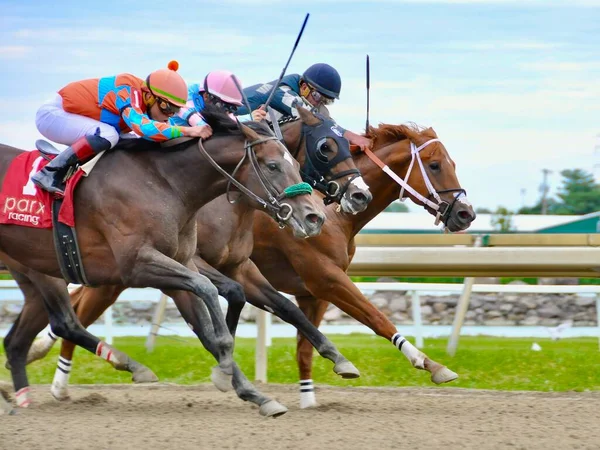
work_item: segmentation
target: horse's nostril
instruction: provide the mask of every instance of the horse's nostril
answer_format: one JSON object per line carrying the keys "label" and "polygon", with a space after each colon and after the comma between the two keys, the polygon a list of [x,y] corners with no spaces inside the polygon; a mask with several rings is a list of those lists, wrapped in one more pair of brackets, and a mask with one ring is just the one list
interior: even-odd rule
{"label": "horse's nostril", "polygon": [[321,226],[324,222],[324,218],[322,215],[313,213],[314,214],[308,214],[306,217],[306,221],[311,224]]}
{"label": "horse's nostril", "polygon": [[367,196],[364,193],[360,192],[356,192],[352,194],[351,197],[356,203],[362,204],[367,202],[368,200]]}
{"label": "horse's nostril", "polygon": [[474,218],[473,214],[470,211],[466,210],[462,210],[458,212],[458,217],[464,222],[471,222]]}

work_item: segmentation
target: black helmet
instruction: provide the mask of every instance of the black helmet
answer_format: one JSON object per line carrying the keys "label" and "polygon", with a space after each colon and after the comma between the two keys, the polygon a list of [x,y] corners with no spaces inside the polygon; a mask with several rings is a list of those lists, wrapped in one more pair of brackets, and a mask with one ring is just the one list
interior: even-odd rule
{"label": "black helmet", "polygon": [[318,63],[309,67],[303,74],[302,78],[316,89],[320,93],[326,97],[339,99],[339,95],[341,90],[341,79],[339,74],[336,69],[329,65],[324,63]]}

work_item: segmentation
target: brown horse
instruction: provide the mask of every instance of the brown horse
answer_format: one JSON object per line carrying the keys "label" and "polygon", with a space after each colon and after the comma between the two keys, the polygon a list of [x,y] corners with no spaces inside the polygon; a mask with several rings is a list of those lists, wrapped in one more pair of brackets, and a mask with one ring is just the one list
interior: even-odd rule
{"label": "brown horse", "polygon": [[[334,362],[334,372],[345,378],[353,378],[359,375],[358,370],[336,349],[334,345],[313,326],[296,306],[278,292],[268,283],[249,259],[253,244],[252,227],[254,212],[243,199],[235,204],[230,204],[226,196],[222,196],[202,208],[198,214],[198,246],[194,261],[200,272],[213,282],[221,295],[228,300],[227,325],[234,336],[241,311],[245,303],[244,292],[240,282],[259,290],[263,293],[253,305],[275,314],[283,320],[292,324],[307,338],[322,356]],[[301,161],[303,175],[308,174],[316,187],[324,190],[325,200],[340,202],[342,211],[355,214],[365,209],[372,198],[370,192],[361,187],[365,185],[353,161],[347,141],[341,138],[331,129],[336,125],[331,119],[300,109],[301,121],[292,122],[282,126],[286,145],[298,152],[297,158]],[[78,288],[72,295],[73,306],[83,326],[89,326],[114,302],[125,287],[121,286],[104,286],[100,288]],[[58,366],[51,389],[53,396],[60,400],[68,398],[67,384],[72,365],[74,344],[63,340]],[[45,337],[36,341],[29,352],[28,362],[41,358],[49,351],[57,338],[50,331]],[[47,322],[43,320],[43,314],[29,309],[26,314],[38,317],[35,321],[27,320],[29,332],[36,335]],[[218,371],[213,373],[213,380],[226,389],[230,381],[220,378],[222,372]],[[134,380],[138,380],[137,372],[147,370],[143,365],[131,364]],[[232,280],[223,274],[233,277],[237,282]],[[316,166],[320,169],[311,170]]]}
{"label": "brown horse", "polygon": [[[259,124],[239,127],[221,112],[208,108],[202,113],[216,134],[203,146],[193,139],[167,151],[150,143],[139,144],[144,151],[114,151],[102,157],[88,178],[78,189],[75,197],[77,233],[88,280],[93,285],[117,284],[132,287],[154,287],[170,294],[188,323],[195,323],[194,331],[207,349],[215,356],[222,371],[233,378],[233,384],[239,397],[259,405],[261,415],[276,416],[287,412],[285,407],[261,394],[245,377],[233,360],[233,341],[219,307],[216,289],[208,279],[198,273],[192,259],[196,246],[196,213],[202,206],[224,193],[232,182],[253,197],[252,206],[267,209],[274,218],[291,226],[295,235],[305,237],[318,235],[325,219],[312,195],[294,195],[305,191],[299,188],[299,166],[279,142]],[[25,293],[27,309],[29,299],[41,299],[46,307],[52,330],[58,335],[105,359],[118,369],[127,370],[131,361],[126,355],[102,342],[82,327],[72,309],[68,292],[57,262],[51,231],[2,224],[0,228],[0,255]],[[11,329],[4,342],[19,405],[24,407],[30,402],[25,367],[26,353],[33,339],[30,335],[19,336],[22,314]],[[0,169],[3,178],[10,163],[22,151],[2,145],[0,156]],[[219,169],[225,174],[235,171],[237,180],[222,176]],[[216,171],[207,160],[220,166]]]}
{"label": "brown horse", "polygon": [[[414,367],[431,372],[431,380],[437,384],[450,381],[458,377],[455,373],[429,358],[399,334],[395,326],[367,300],[346,274],[355,251],[354,236],[373,218],[399,197],[410,197],[415,203],[424,205],[429,212],[439,217],[450,231],[465,230],[475,218],[475,213],[457,179],[454,163],[432,129],[420,130],[413,126],[382,125],[378,128],[370,128],[368,135],[373,139],[373,159],[364,153],[356,153],[354,160],[374,198],[365,212],[354,216],[341,214],[331,207],[326,210],[327,220],[321,235],[306,241],[294,240],[286,230],[278,230],[269,223],[265,215],[258,214],[254,223],[254,249],[251,259],[276,289],[295,296],[299,306],[312,323],[318,327],[329,304],[333,304],[392,343],[404,354]],[[300,374],[301,407],[316,406],[312,377],[312,349],[303,335],[298,335],[297,356]],[[408,184],[408,188],[400,186],[392,177]],[[253,301],[247,291],[248,300]]]}

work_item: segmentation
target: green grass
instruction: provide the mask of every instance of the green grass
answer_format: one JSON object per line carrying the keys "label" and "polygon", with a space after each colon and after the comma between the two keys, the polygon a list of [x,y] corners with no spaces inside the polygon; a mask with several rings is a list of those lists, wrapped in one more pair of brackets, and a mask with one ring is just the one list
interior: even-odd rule
{"label": "green grass", "polygon": [[[426,339],[424,351],[433,359],[444,363],[460,374],[460,378],[450,385],[455,387],[508,390],[569,391],[600,390],[600,355],[597,338],[583,338],[552,341],[545,339],[525,339],[478,337],[461,337],[458,354],[452,358],[445,354],[446,339]],[[390,343],[379,337],[359,335],[332,335],[328,336],[346,357],[358,367],[362,375],[358,380],[342,380],[333,373],[331,363],[316,355],[313,377],[318,384],[353,386],[432,386],[426,373],[412,369],[407,361]],[[209,381],[210,368],[216,363],[195,339],[176,339],[159,336],[154,353],[147,353],[144,347],[144,338],[115,338],[115,346],[137,360],[152,368],[162,381],[183,384],[195,384]],[[114,371],[109,365],[83,350],[77,349],[71,383],[126,383],[130,381],[130,374]],[[295,339],[274,339],[269,352],[268,379],[274,383],[296,383],[298,379],[295,357]],[[36,362],[29,367],[30,383],[51,383],[58,353],[58,345],[45,360]],[[251,380],[254,374],[254,339],[236,339],[236,360]],[[3,347],[0,351],[0,380],[9,381],[9,372],[3,369],[5,357]],[[543,351],[536,352],[529,350],[533,341],[540,343]]]}

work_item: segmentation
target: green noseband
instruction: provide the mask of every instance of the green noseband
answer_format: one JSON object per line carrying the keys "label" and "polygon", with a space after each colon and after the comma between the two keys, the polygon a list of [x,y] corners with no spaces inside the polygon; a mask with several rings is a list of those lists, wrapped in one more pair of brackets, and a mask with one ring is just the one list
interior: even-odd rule
{"label": "green noseband", "polygon": [[291,198],[300,195],[308,194],[312,194],[313,190],[309,184],[305,182],[303,182],[287,187],[284,191],[284,196],[287,198]]}

